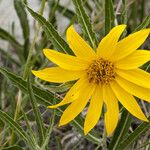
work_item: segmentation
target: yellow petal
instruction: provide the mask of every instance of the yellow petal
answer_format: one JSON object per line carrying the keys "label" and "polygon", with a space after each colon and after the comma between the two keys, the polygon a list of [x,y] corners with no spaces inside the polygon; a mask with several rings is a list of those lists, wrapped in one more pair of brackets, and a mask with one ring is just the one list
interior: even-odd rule
{"label": "yellow petal", "polygon": [[116,73],[123,78],[131,82],[143,87],[150,89],[150,74],[145,71],[141,70],[142,69],[127,70],[122,70],[116,69]]}
{"label": "yellow petal", "polygon": [[113,54],[113,57],[111,59],[112,61],[116,61],[121,59],[125,57],[133,52],[142,45],[148,36],[150,32],[150,29],[145,29],[141,30],[132,34],[125,38],[119,41],[117,45],[116,46],[115,50]]}
{"label": "yellow petal", "polygon": [[120,102],[131,114],[140,119],[144,121],[148,121],[148,120],[142,111],[138,104],[133,96],[128,93],[123,89],[115,82],[111,82],[111,86],[116,96]]}
{"label": "yellow petal", "polygon": [[61,106],[72,102],[79,97],[80,89],[84,86],[85,82],[86,82],[88,81],[83,78],[80,78],[70,89],[67,93],[63,100],[59,103],[55,105],[51,106],[48,106],[48,108],[56,108]]}
{"label": "yellow petal", "polygon": [[44,49],[43,51],[46,57],[54,63],[61,67],[61,68],[69,70],[84,70],[88,67],[89,63],[85,61],[74,56],[73,56],[66,54],[61,53],[54,50],[48,49]]}
{"label": "yellow petal", "polygon": [[84,59],[88,59],[94,57],[96,56],[94,55],[96,55],[94,51],[82,38],[75,30],[73,27],[74,26],[70,26],[67,31],[67,38],[70,48],[72,49],[76,56]]}
{"label": "yellow petal", "polygon": [[136,50],[136,51],[124,58],[116,62],[115,65],[117,68],[126,70],[130,69],[134,69],[139,67],[142,66],[142,65],[150,60],[150,51],[144,50]]}
{"label": "yellow petal", "polygon": [[88,109],[84,124],[84,133],[85,135],[95,126],[99,119],[101,114],[101,111],[103,103],[102,89],[100,85],[98,85],[95,90],[91,99],[89,108]]}
{"label": "yellow petal", "polygon": [[126,25],[119,25],[115,27],[103,38],[98,46],[97,51],[98,56],[105,58],[110,58],[113,52],[114,52],[114,48],[116,45],[122,33],[126,27]]}
{"label": "yellow petal", "polygon": [[150,89],[145,88],[137,85],[126,80],[118,76],[116,78],[116,82],[125,90],[129,93],[143,100],[150,102]]}
{"label": "yellow petal", "polygon": [[106,110],[107,110],[104,117],[105,121],[106,130],[109,137],[112,133],[113,133],[116,127],[118,122],[119,114],[118,101],[111,88],[110,89],[110,85],[107,85],[103,86],[103,93],[104,101],[106,105]]}
{"label": "yellow petal", "polygon": [[74,102],[69,105],[63,113],[63,115],[61,117],[59,125],[60,126],[64,125],[68,123],[74,119],[84,108],[89,100],[91,96],[92,95],[95,88],[95,86],[91,85],[90,86],[88,82],[84,85],[85,86],[81,88],[80,95]]}
{"label": "yellow petal", "polygon": [[32,70],[32,73],[37,77],[41,79],[49,82],[53,82],[60,83],[69,81],[78,79],[85,73],[82,71],[75,71],[65,70],[61,68],[57,67],[50,67],[52,68],[47,68],[42,70],[36,71]]}

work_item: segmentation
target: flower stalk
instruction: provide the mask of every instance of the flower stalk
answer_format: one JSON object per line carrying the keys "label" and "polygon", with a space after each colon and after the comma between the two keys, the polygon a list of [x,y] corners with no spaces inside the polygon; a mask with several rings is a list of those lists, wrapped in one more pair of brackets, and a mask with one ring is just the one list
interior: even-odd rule
{"label": "flower stalk", "polygon": [[[23,79],[26,80],[29,74],[29,71],[31,67],[31,60],[33,53],[34,48],[38,35],[40,28],[41,27],[39,23],[38,23],[36,27],[34,37],[30,48],[29,51],[27,59],[25,66],[25,68],[23,74]],[[17,119],[21,109],[22,97],[22,93],[20,89],[18,92],[18,94],[16,108],[14,117],[14,121],[17,121]],[[45,4],[46,0],[42,0],[40,11],[40,15],[43,15],[44,10],[45,6]],[[13,133],[12,131],[11,142],[9,143],[13,144],[15,139],[14,131]]]}

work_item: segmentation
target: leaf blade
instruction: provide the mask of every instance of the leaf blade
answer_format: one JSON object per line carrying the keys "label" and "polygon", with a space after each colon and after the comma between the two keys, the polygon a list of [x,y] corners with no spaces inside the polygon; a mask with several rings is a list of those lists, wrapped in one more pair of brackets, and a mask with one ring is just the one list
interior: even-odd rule
{"label": "leaf blade", "polygon": [[93,30],[92,25],[90,21],[90,19],[86,13],[83,7],[82,1],[80,0],[73,0],[74,5],[76,9],[76,13],[78,18],[78,20],[82,28],[83,33],[84,33],[88,40],[91,46],[95,49],[97,48],[98,42],[95,34]]}
{"label": "leaf blade", "polygon": [[113,26],[114,28],[114,20],[115,18],[113,6],[113,1],[111,0],[105,0],[105,36],[112,28]]}
{"label": "leaf blade", "polygon": [[30,139],[26,133],[17,122],[14,121],[8,114],[1,110],[0,111],[0,119],[10,126],[11,128],[15,130],[16,133],[22,137],[23,140],[24,138],[24,141],[28,143],[32,148],[33,144],[34,143],[31,143]]}
{"label": "leaf blade", "polygon": [[22,49],[22,47],[20,43],[9,33],[5,30],[1,28],[0,29],[0,38],[7,41],[13,46],[19,49]]}
{"label": "leaf blade", "polygon": [[65,52],[69,54],[73,54],[72,50],[70,48],[66,42],[64,40],[58,33],[50,22],[46,21],[46,19],[37,13],[32,10],[31,8],[27,7],[28,10],[34,19],[38,21],[42,26],[48,37],[56,48],[59,50],[57,51]]}
{"label": "leaf blade", "polygon": [[113,136],[109,146],[109,150],[117,150],[119,144],[122,139],[127,135],[128,131],[131,121],[131,117],[129,113],[128,114],[127,110],[124,109],[121,116],[121,119],[118,124]]}
{"label": "leaf blade", "polygon": [[[145,133],[150,127],[150,123],[148,122],[144,122],[136,128],[131,134],[128,135],[130,136],[128,136],[124,139],[123,140],[118,147],[118,150],[120,149],[123,150],[127,147],[131,145],[133,142],[139,138],[141,134]],[[150,118],[150,117],[148,118],[149,120]]]}
{"label": "leaf blade", "polygon": [[[52,101],[49,101],[54,99],[53,93],[46,91],[43,90],[33,85],[32,88],[33,88],[33,92],[36,98],[38,103],[42,105],[47,107],[49,105],[53,105]],[[28,93],[27,88],[27,82],[22,79],[21,77],[17,76],[14,74],[1,67],[0,68],[0,72],[10,80],[13,82],[16,87],[20,88],[23,92],[27,94]],[[83,128],[83,119],[81,117],[78,117],[78,118],[72,121],[72,125],[80,132],[80,134],[84,135]],[[93,132],[88,133],[88,135],[84,137],[96,144],[100,144],[101,140],[100,138],[95,131],[91,131]],[[57,108],[56,115],[60,116],[58,115],[63,112],[63,109]],[[59,100],[61,99],[55,98],[58,102],[61,101]],[[77,119],[79,118],[79,120]]]}
{"label": "leaf blade", "polygon": [[148,14],[140,25],[138,25],[138,27],[133,31],[135,32],[145,28],[148,27],[149,23],[150,25],[150,14]]}
{"label": "leaf blade", "polygon": [[29,27],[27,16],[23,2],[20,0],[14,0],[14,6],[20,22],[22,29],[23,35],[25,40],[28,39],[29,39],[30,30]]}
{"label": "leaf blade", "polygon": [[40,141],[39,140],[40,145],[43,143],[45,135],[45,130],[41,115],[37,105],[36,98],[34,96],[32,87],[31,82],[31,80],[29,76],[27,83],[27,87],[30,98],[30,101],[32,105],[33,111],[35,115],[35,118],[37,125],[39,133],[39,137]]}

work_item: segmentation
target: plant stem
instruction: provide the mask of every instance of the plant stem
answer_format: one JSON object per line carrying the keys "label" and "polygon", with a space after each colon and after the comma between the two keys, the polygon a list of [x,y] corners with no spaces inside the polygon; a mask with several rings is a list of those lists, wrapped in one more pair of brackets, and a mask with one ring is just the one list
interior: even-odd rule
{"label": "plant stem", "polygon": [[45,150],[45,148],[48,144],[51,134],[54,124],[55,119],[56,111],[54,110],[51,118],[49,128],[48,126],[47,132],[44,143],[43,144],[41,148],[41,150]]}
{"label": "plant stem", "polygon": [[103,141],[102,139],[103,143],[102,148],[103,150],[107,150],[107,139],[106,130],[104,126],[103,137]]}
{"label": "plant stem", "polygon": [[[34,36],[33,41],[29,50],[28,56],[27,59],[25,66],[25,68],[23,74],[23,79],[26,80],[28,76],[31,65],[31,60],[33,52],[37,37],[38,37],[38,35],[41,25],[38,23],[36,28]],[[40,10],[40,15],[43,15],[43,13],[45,5],[45,0],[42,0],[42,2]]]}
{"label": "plant stem", "polygon": [[[36,28],[34,36],[33,41],[29,50],[28,56],[27,59],[25,66],[25,68],[23,74],[23,79],[26,80],[28,76],[30,68],[31,68],[31,60],[33,52],[37,37],[38,37],[38,35],[40,28],[41,27],[39,23],[38,24]],[[22,93],[20,89],[18,92],[18,95],[16,107],[14,119],[14,121],[17,121],[17,119],[21,109],[22,95]],[[40,9],[40,15],[43,15],[44,7],[45,9],[45,4],[46,0],[42,0],[41,6]],[[13,144],[15,139],[15,135],[13,131],[11,137],[11,144]]]}

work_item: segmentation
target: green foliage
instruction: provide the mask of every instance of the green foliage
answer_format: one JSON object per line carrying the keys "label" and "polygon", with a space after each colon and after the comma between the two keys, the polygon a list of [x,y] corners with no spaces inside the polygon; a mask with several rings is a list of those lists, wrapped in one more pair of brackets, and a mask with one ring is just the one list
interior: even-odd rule
{"label": "green foliage", "polygon": [[34,146],[31,139],[30,138],[26,133],[21,127],[18,123],[17,123],[8,115],[6,115],[8,114],[0,110],[0,119],[10,126],[10,128],[14,129],[15,130],[15,134],[16,132],[23,140],[29,144],[29,146],[33,148]]}
{"label": "green foliage", "polygon": [[[95,51],[100,40],[105,35],[115,26],[119,24],[127,24],[127,29],[122,35],[120,39],[124,38],[127,35],[145,28],[148,28],[150,24],[150,14],[147,7],[150,4],[148,0],[139,0],[135,1],[121,0],[117,1],[113,0],[82,0],[69,0],[68,3],[63,3],[59,0],[42,0],[34,3],[41,4],[36,12],[28,3],[28,0],[13,0],[10,4],[14,6],[22,32],[19,37],[17,35],[18,29],[16,18],[10,23],[12,28],[8,29],[3,26],[0,29],[0,38],[1,42],[0,51],[0,150],[27,150],[70,149],[100,149],[104,150],[108,148],[108,150],[143,149],[150,149],[149,135],[150,123],[140,123],[131,116],[127,110],[120,108],[120,119],[116,129],[111,137],[106,137],[105,131],[103,132],[104,127],[103,123],[104,119],[102,114],[101,120],[93,130],[85,136],[83,132],[84,120],[84,113],[75,118],[70,124],[63,127],[58,127],[59,120],[66,106],[63,106],[56,109],[47,109],[47,106],[59,103],[63,98],[66,93],[74,83],[74,81],[61,84],[49,83],[34,78],[30,75],[31,68],[38,69],[45,68],[48,64],[42,53],[42,49],[47,48],[54,49],[63,53],[75,55],[65,40],[67,28],[71,25],[77,24],[81,25],[82,35]],[[150,111],[150,108],[148,104],[143,102],[141,106],[145,113],[148,115]],[[150,49],[149,39],[144,43],[144,48]],[[142,67],[149,72],[149,62]],[[3,42],[9,45],[5,46],[4,47]],[[5,21],[7,22],[7,17]]]}
{"label": "green foliage", "polygon": [[113,6],[114,8],[113,1],[111,0],[105,0],[105,36],[112,28],[113,27],[114,27],[115,16],[114,14],[114,10]]}
{"label": "green foliage", "polygon": [[8,147],[1,149],[4,150],[24,150],[19,146],[10,146],[12,147]]}
{"label": "green foliage", "polygon": [[119,122],[117,127],[114,133],[114,135],[111,141],[109,146],[109,150],[118,150],[116,149],[120,150],[118,148],[118,145],[122,142],[123,138],[124,138],[129,134],[128,131],[131,124],[132,119],[131,116],[127,111],[127,110],[124,109],[121,115],[122,116],[120,122]]}
{"label": "green foliage", "polygon": [[46,21],[46,19],[37,13],[33,11],[33,10],[28,7],[27,8],[30,13],[34,18],[35,19],[42,25],[44,30],[46,33],[48,37],[56,48],[57,48],[58,51],[64,52],[69,54],[73,54],[72,50],[70,49],[68,45],[58,33],[50,22]]}
{"label": "green foliage", "polygon": [[[48,107],[46,106],[53,105],[53,101],[54,97],[57,102],[61,101],[57,98],[55,98],[53,93],[43,90],[35,86],[32,86],[33,91],[34,95],[37,100],[37,104],[38,103],[42,105]],[[13,84],[23,91],[24,93],[28,93],[27,82],[22,79],[21,77],[17,76],[14,74],[10,72],[3,68],[0,68],[0,72],[2,73],[13,82]],[[83,120],[82,118],[78,118],[73,121],[72,120],[72,124],[83,136]],[[99,144],[100,141],[98,135],[97,137],[96,132],[92,132],[90,133],[86,136],[84,137],[90,140],[91,142],[92,140],[94,144],[95,143]],[[62,109],[58,108],[56,109],[59,110],[55,113],[60,116],[60,113],[64,112],[63,111]],[[33,102],[33,99],[32,100]]]}
{"label": "green foliage", "polygon": [[82,28],[83,33],[88,40],[91,46],[95,49],[96,49],[98,42],[97,44],[97,39],[92,27],[92,25],[90,19],[86,13],[83,7],[82,1],[80,0],[73,0],[74,5],[75,5],[77,17],[78,17],[78,20]]}
{"label": "green foliage", "polygon": [[30,98],[30,99],[32,106],[35,117],[35,118],[37,125],[39,133],[40,144],[40,146],[42,142],[43,144],[45,134],[45,130],[43,122],[42,117],[38,108],[38,106],[35,98],[33,92],[31,82],[30,76],[28,79],[27,85],[28,91]]}
{"label": "green foliage", "polygon": [[134,30],[137,31],[141,29],[147,28],[150,24],[150,14],[148,14],[140,25],[138,25],[138,27]]}
{"label": "green foliage", "polygon": [[124,150],[125,149],[129,146],[135,141],[143,134],[150,128],[150,123],[145,122],[143,123],[136,128],[133,133],[132,133],[122,140],[118,145],[118,150],[120,149]]}
{"label": "green foliage", "polygon": [[25,40],[29,39],[30,30],[29,27],[27,16],[23,2],[20,0],[14,0],[14,6],[20,21],[21,26],[23,31],[23,35]]}
{"label": "green foliage", "polygon": [[22,50],[22,47],[20,43],[12,36],[14,35],[12,35],[5,30],[1,28],[0,29],[0,38],[2,38],[2,39],[7,41],[13,46],[20,50],[21,48]]}

